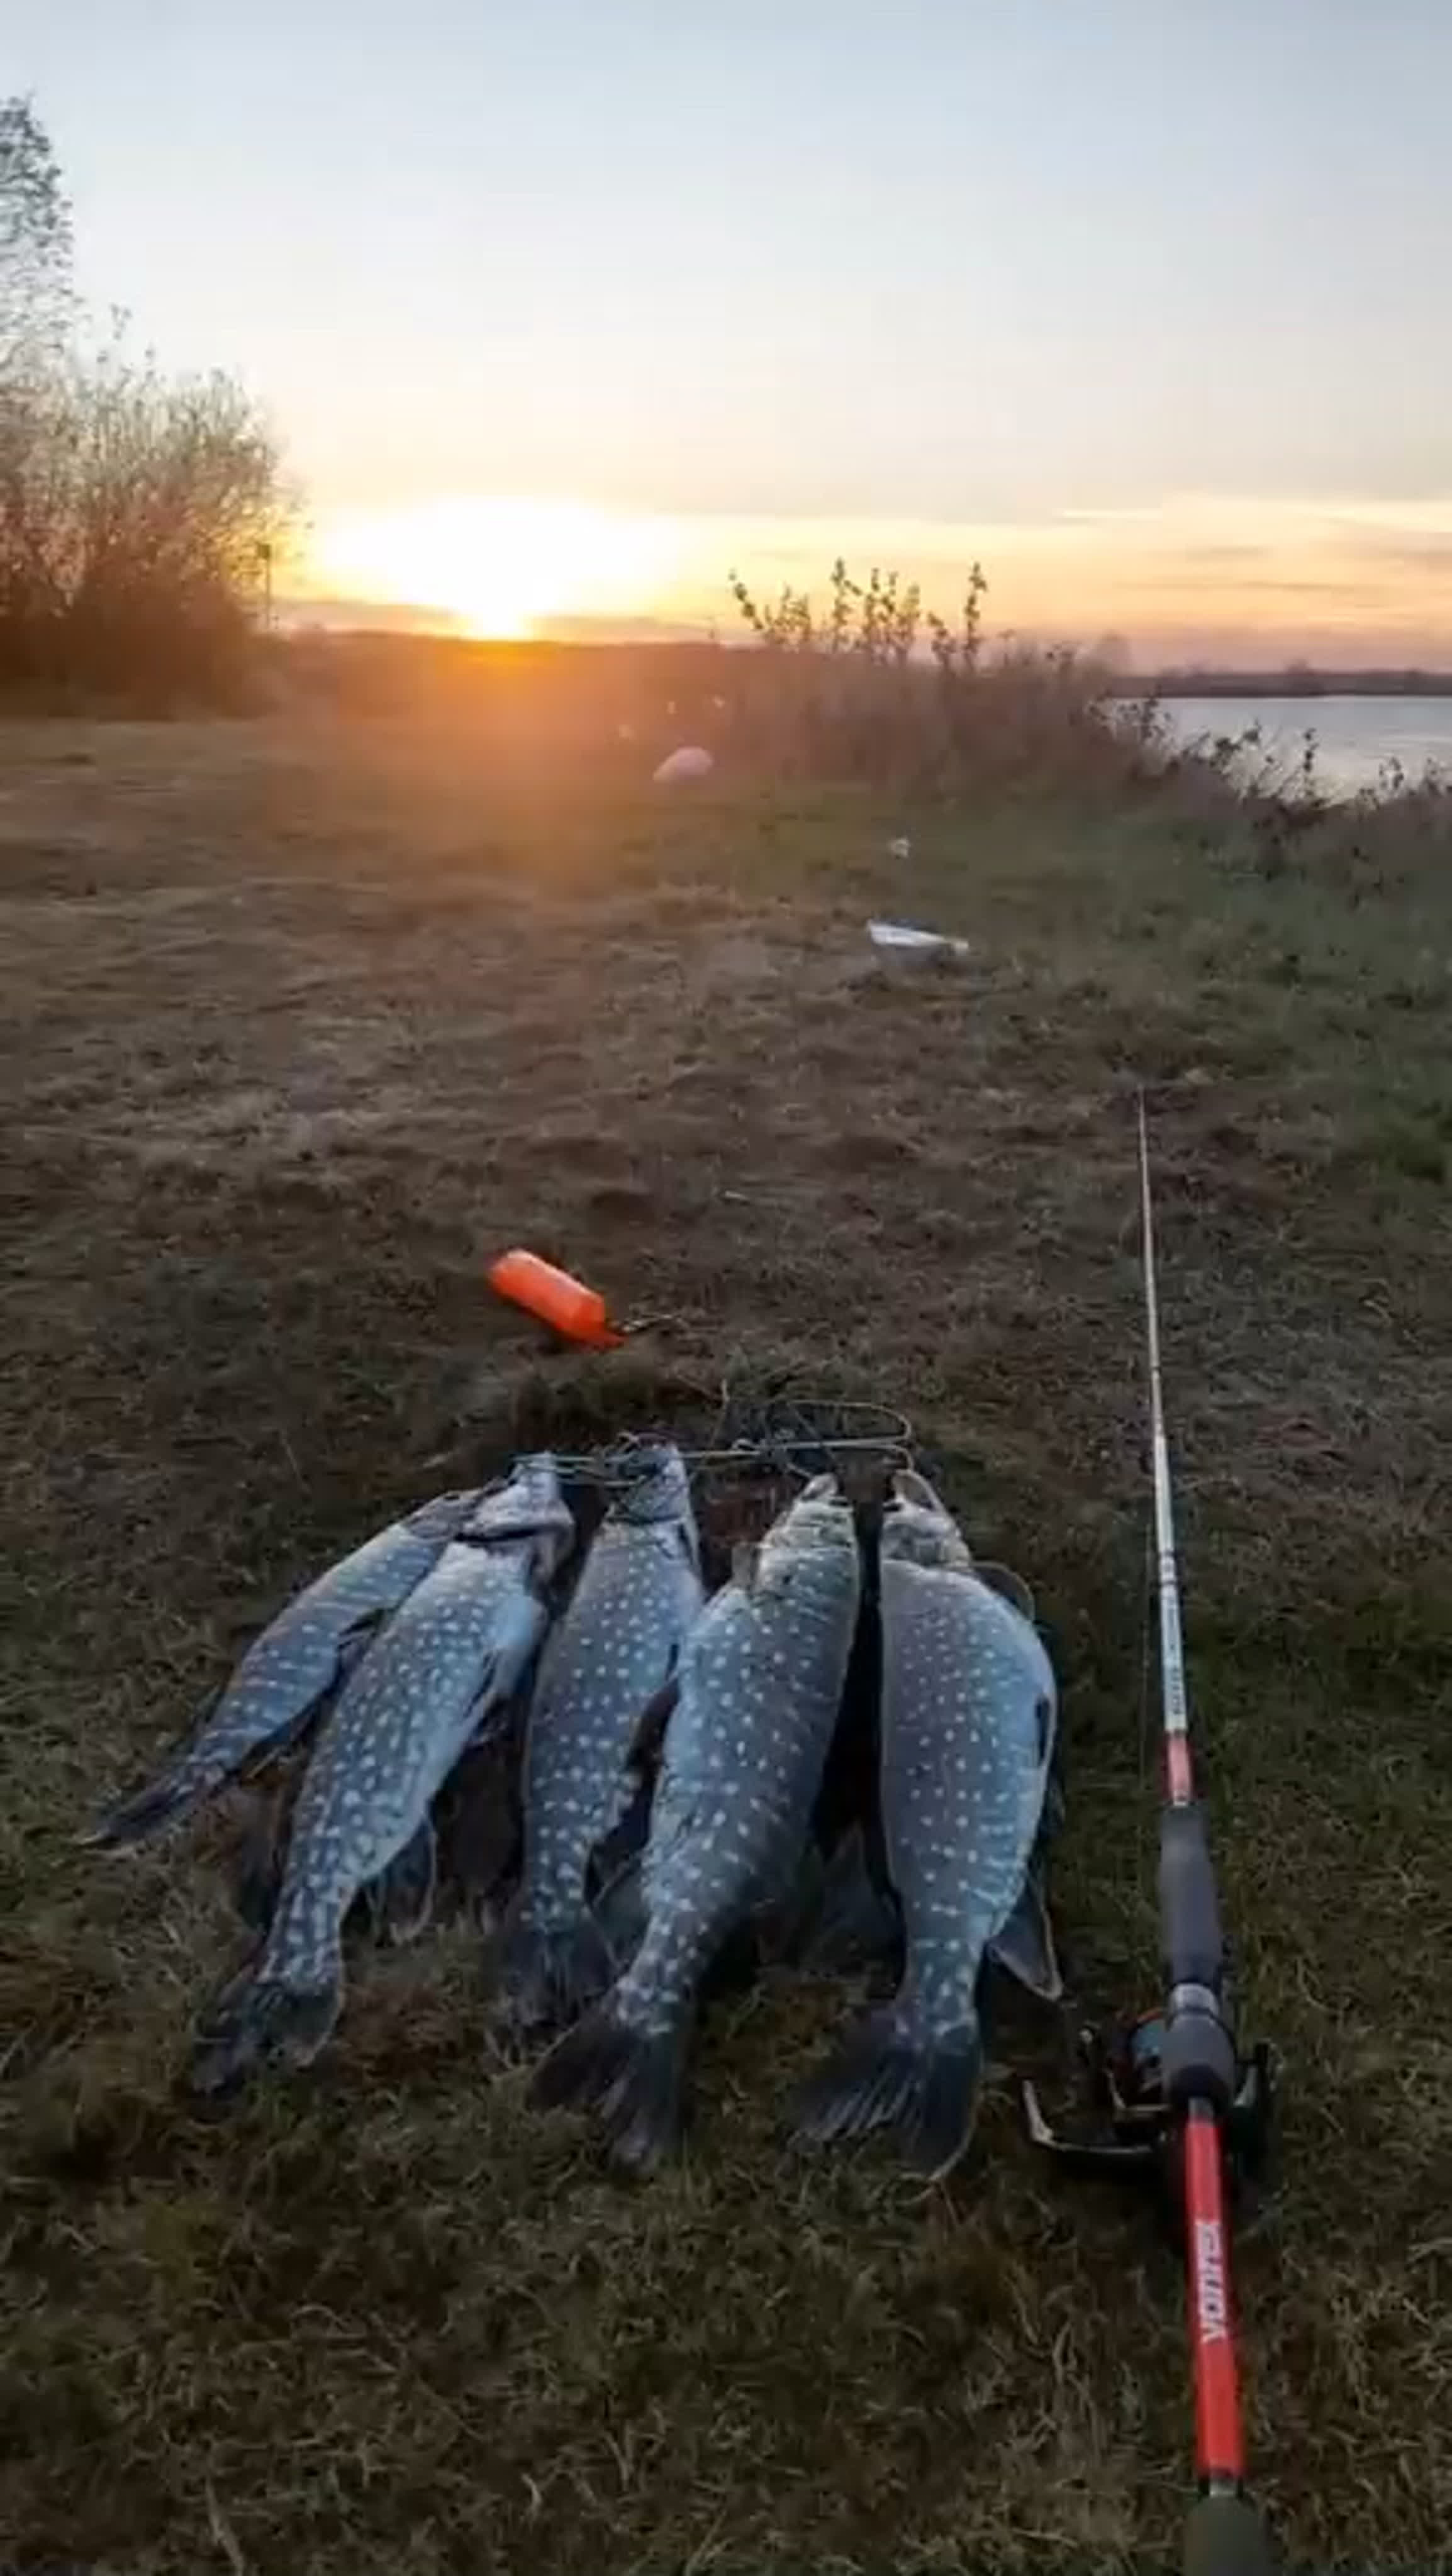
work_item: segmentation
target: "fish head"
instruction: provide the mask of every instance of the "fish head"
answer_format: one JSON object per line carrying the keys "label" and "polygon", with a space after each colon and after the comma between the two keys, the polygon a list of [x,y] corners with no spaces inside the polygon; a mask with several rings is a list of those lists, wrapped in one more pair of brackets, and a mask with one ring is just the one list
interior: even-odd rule
{"label": "fish head", "polygon": [[407,1515],[406,1526],[411,1534],[426,1542],[437,1539],[443,1543],[452,1538],[468,1522],[484,1498],[484,1488],[447,1492],[430,1498]]}
{"label": "fish head", "polygon": [[856,1555],[858,1543],[854,1508],[835,1474],[827,1473],[813,1477],[772,1523],[760,1545],[758,1564],[761,1573],[803,1556],[837,1553]]}
{"label": "fish head", "polygon": [[461,1536],[474,1543],[499,1544],[528,1539],[535,1542],[536,1571],[546,1579],[562,1564],[574,1543],[574,1519],[561,1491],[557,1460],[549,1452],[531,1454],[517,1460],[508,1480],[485,1494],[464,1525]]}
{"label": "fish head", "polygon": [[642,1441],[617,1450],[607,1462],[612,1485],[611,1514],[618,1521],[639,1525],[693,1519],[689,1478],[680,1450],[671,1442]]}
{"label": "fish head", "polygon": [[660,1532],[671,1546],[679,1542],[690,1565],[700,1574],[700,1541],[693,1508],[689,1475],[679,1448],[672,1442],[644,1441],[626,1445],[609,1460],[614,1485],[606,1524],[620,1529]]}
{"label": "fish head", "polygon": [[880,1545],[882,1559],[961,1571],[971,1570],[974,1559],[950,1512],[927,1479],[914,1470],[898,1470],[892,1478],[890,1492],[883,1509]]}

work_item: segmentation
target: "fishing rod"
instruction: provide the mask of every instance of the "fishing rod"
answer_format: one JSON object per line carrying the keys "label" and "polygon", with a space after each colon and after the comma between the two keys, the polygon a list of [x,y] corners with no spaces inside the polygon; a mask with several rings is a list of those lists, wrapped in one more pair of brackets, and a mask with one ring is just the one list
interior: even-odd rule
{"label": "fishing rod", "polygon": [[1186,2257],[1188,2323],[1195,2406],[1198,2497],[1185,2523],[1184,2576],[1267,2576],[1273,2564],[1263,2518],[1247,2496],[1235,2318],[1230,2275],[1229,2203],[1239,2182],[1256,2174],[1263,2159],[1270,2109],[1269,2056],[1262,2044],[1242,2058],[1230,2013],[1225,1948],[1213,1862],[1192,1763],[1169,1450],[1165,1426],[1148,1127],[1142,1093],[1138,1113],[1139,1169],[1149,1387],[1163,1750],[1158,1876],[1164,1999],[1160,2007],[1104,2035],[1084,2034],[1094,2099],[1105,2127],[1092,2141],[1062,2139],[1045,2120],[1031,2085],[1024,2085],[1025,2113],[1033,2140],[1072,2170],[1149,2176],[1159,2183]]}

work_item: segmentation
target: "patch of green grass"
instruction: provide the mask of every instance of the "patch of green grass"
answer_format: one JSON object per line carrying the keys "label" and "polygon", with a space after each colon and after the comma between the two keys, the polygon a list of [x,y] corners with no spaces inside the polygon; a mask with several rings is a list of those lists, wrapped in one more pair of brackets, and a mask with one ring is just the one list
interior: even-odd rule
{"label": "patch of green grass", "polygon": [[[1391,897],[1304,844],[1269,882],[1168,810],[1013,799],[911,809],[855,791],[669,799],[420,721],[416,726],[54,729],[13,741],[0,848],[1,1168],[13,1255],[1,1279],[0,2008],[7,2040],[1,2553],[31,2568],[610,2571],[1153,2569],[1172,2555],[1190,2448],[1177,2263],[1132,2201],[1062,2186],[1034,2165],[1015,2118],[1013,2072],[1067,2098],[1072,2020],[1153,1994],[1153,1761],[1143,1691],[1146,1500],[1132,1097],[1150,1086],[1192,1688],[1246,2004],[1285,2060],[1279,2179],[1239,2251],[1254,2465],[1295,2567],[1434,2567],[1452,2527],[1452,2375],[1445,2214],[1452,2076],[1441,2019],[1452,1795],[1449,1742],[1445,1198],[1388,1140],[1448,1141],[1441,1019],[1407,1002],[1452,950],[1452,877],[1402,850]],[[976,1545],[1031,1578],[1062,1677],[1068,1814],[1054,1873],[1075,1998],[1064,2025],[1003,2013],[978,2148],[952,2192],[921,2193],[879,2158],[800,2164],[780,2142],[789,2089],[853,2008],[851,1988],[777,1974],[717,2007],[702,2038],[688,2159],[649,2189],[620,2188],[571,2124],[540,2121],[486,2044],[475,1937],[455,1922],[409,1954],[360,1958],[339,2037],[315,2070],[207,2118],[173,2090],[191,2016],[234,1957],[224,1820],[110,1868],[73,1848],[73,1828],[142,1769],[286,1591],[397,1507],[544,1435],[580,1443],[656,1415],[702,1431],[781,1380],[901,1404]],[[486,1258],[515,1239],[557,1254],[659,1328],[616,1359],[555,1360],[483,1288]],[[873,957],[862,925],[879,910],[963,933],[974,953],[951,973]]]}

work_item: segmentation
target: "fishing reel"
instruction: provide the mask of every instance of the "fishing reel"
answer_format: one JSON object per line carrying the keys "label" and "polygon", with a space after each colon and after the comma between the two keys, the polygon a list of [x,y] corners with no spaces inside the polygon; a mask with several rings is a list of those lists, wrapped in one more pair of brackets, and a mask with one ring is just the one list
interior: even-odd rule
{"label": "fishing reel", "polygon": [[[1177,2229],[1183,2208],[1181,2161],[1182,2124],[1167,2090],[1164,2074],[1166,2017],[1157,2009],[1103,2027],[1082,2029],[1078,2043],[1096,2126],[1083,2138],[1059,2132],[1045,2117],[1033,2084],[1023,2083],[1023,2109],[1030,2139],[1070,2173],[1149,2183],[1160,2192]],[[1259,2042],[1237,2059],[1235,2089],[1218,2123],[1227,2185],[1233,2202],[1239,2200],[1262,2181],[1268,2159],[1273,2099],[1272,2059],[1268,2044]]]}

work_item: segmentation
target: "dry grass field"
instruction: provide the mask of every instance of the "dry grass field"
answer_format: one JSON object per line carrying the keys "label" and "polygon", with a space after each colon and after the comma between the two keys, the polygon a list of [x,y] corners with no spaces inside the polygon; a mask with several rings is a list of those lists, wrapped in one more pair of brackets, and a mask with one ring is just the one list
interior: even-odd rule
{"label": "dry grass field", "polygon": [[[1191,1676],[1247,2018],[1284,2061],[1278,2175],[1240,2246],[1253,2459],[1292,2567],[1452,2567],[1452,2075],[1443,1974],[1452,1932],[1452,1225],[1452,874],[1416,841],[1373,862],[1352,835],[1277,856],[1144,804],[1092,815],[1028,800],[906,810],[852,794],[650,796],[629,758],[507,745],[416,719],[0,729],[0,1657],[0,2119],[3,2123],[0,2564],[110,2576],[586,2576],[1155,2569],[1172,2556],[1189,2450],[1177,2267],[1139,2204],[1040,2170],[1019,2133],[1012,2077],[1029,2066],[1066,2099],[1067,2033],[1016,2009],[999,2020],[978,2144],[952,2189],[923,2193],[880,2157],[802,2163],[780,2143],[786,2089],[850,2008],[847,1989],[777,1973],[711,2015],[686,2160],[648,2187],[622,2187],[573,2124],[542,2120],[486,2048],[475,1930],[456,1919],[411,1951],[360,1960],[338,2038],[314,2069],[205,2116],[177,2087],[191,2016],[239,1948],[224,1892],[225,1816],[124,1863],[79,1851],[74,1831],[169,1742],[238,1648],[293,1587],[406,1502],[495,1463],[514,1439],[666,1418],[695,1427],[777,1383],[900,1404],[976,1544],[1032,1580],[1063,1677],[1066,1810],[1055,1888],[1076,2001],[1088,2015],[1154,1996],[1153,1767],[1146,1762],[1143,1397],[1131,1099],[1143,1078],[1155,1119],[1169,1404],[1180,1474]],[[516,1239],[567,1260],[657,1327],[618,1359],[551,1359],[483,1287],[484,1261]],[[967,934],[965,965],[883,964],[863,936],[878,909]]]}

